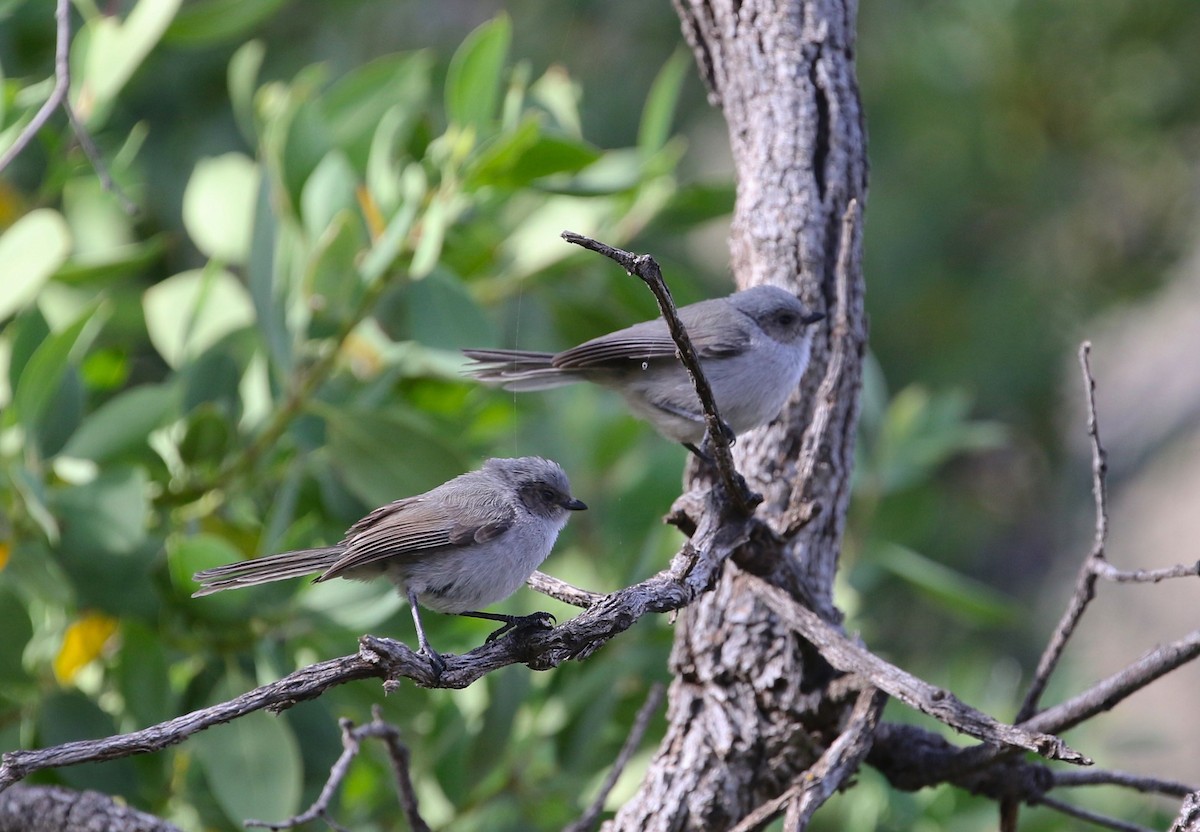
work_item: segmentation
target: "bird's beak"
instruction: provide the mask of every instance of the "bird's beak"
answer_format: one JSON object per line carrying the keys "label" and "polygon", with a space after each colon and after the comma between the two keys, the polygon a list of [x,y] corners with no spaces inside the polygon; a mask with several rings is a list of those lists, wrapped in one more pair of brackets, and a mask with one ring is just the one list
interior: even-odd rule
{"label": "bird's beak", "polygon": [[579,511],[587,509],[587,505],[578,499],[568,499],[559,504],[564,508],[571,511]]}
{"label": "bird's beak", "polygon": [[826,318],[825,313],[819,312],[813,312],[801,319],[804,324],[809,325],[820,321]]}

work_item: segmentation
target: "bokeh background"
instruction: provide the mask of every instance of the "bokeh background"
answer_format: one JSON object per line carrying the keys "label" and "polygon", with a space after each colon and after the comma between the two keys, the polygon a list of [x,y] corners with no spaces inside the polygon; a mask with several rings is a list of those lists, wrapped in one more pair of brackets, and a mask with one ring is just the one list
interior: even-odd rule
{"label": "bokeh background", "polygon": [[[73,99],[137,213],[103,190],[59,114],[0,180],[0,748],[30,747],[133,729],[228,697],[308,662],[350,652],[362,631],[412,638],[409,615],[385,587],[285,585],[191,601],[194,569],[334,538],[371,506],[430,487],[492,455],[542,454],[560,460],[591,511],[572,520],[546,570],[599,591],[621,587],[661,568],[680,541],[658,522],[677,492],[685,455],[626,416],[612,396],[581,388],[520,397],[463,382],[456,347],[559,348],[654,314],[652,298],[619,271],[558,241],[564,227],[657,255],[683,303],[730,290],[725,238],[733,185],[724,126],[694,74],[669,4],[614,0],[567,3],[166,0],[80,2],[74,6]],[[1110,453],[1111,559],[1124,569],[1196,560],[1200,495],[1200,256],[1197,251],[1200,138],[1200,7],[1190,0],[1072,2],[882,0],[860,4],[859,72],[871,144],[866,254],[871,340],[855,495],[837,600],[871,648],[1004,720],[1010,717],[1092,537],[1089,461],[1076,348],[1092,339],[1103,437]],[[242,817],[284,817],[314,797],[339,749],[336,718],[367,719],[373,702],[406,732],[427,819],[452,830],[559,828],[591,800],[652,681],[666,680],[671,624],[645,620],[587,662],[542,674],[511,667],[459,692],[403,690],[385,700],[374,682],[353,685],[276,717],[254,716],[157,755],[45,774],[41,779],[120,794],[189,828],[236,828]],[[1107,767],[1198,782],[1197,670],[1188,667],[1066,738]],[[1195,627],[1195,582],[1166,586],[1104,587],[1046,701],[1053,702]],[[870,772],[822,813],[822,829],[990,829],[993,806],[947,789],[900,795]],[[0,148],[48,94],[55,34],[49,1],[0,1]],[[359,763],[336,808],[353,829],[397,828],[383,758]],[[1078,802],[1161,829],[1176,807],[1097,788]],[[445,652],[467,651],[486,635],[479,623],[430,615],[431,639]],[[572,611],[524,590],[502,609]],[[611,800],[629,794],[654,745],[652,735]],[[1062,828],[1059,817],[1033,811],[1028,829]]]}

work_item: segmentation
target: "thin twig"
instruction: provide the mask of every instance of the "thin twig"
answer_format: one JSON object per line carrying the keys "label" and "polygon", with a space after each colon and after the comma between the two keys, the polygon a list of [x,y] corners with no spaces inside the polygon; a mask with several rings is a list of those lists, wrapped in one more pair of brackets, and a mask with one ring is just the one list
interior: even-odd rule
{"label": "thin twig", "polygon": [[1065,731],[1102,712],[1109,710],[1124,699],[1175,669],[1200,657],[1200,629],[1196,629],[1183,638],[1156,648],[1126,667],[1082,692],[1059,704],[1044,710],[1019,725],[1030,730],[1058,732]]}
{"label": "thin twig", "polygon": [[535,591],[575,607],[587,608],[604,598],[603,594],[580,588],[540,571],[534,571],[525,584]]}
{"label": "thin twig", "polygon": [[1116,583],[1156,583],[1169,579],[1200,576],[1200,560],[1192,564],[1178,564],[1170,567],[1148,570],[1119,570],[1106,560],[1095,562],[1094,569],[1098,577]]}
{"label": "thin twig", "polygon": [[1006,725],[962,702],[950,692],[936,687],[885,661],[852,641],[836,628],[796,602],[789,594],[756,576],[746,573],[742,577],[751,584],[757,596],[789,626],[810,642],[836,670],[856,674],[893,697],[960,732],[995,745],[1016,747],[1035,752],[1044,757],[1089,766],[1092,761],[1055,736],[1022,726]]}
{"label": "thin twig", "polygon": [[1138,775],[1127,772],[1108,770],[1070,770],[1070,771],[1053,771],[1054,787],[1076,787],[1098,785],[1116,785],[1142,792],[1178,797],[1185,797],[1196,790],[1196,786],[1176,781]]}
{"label": "thin twig", "polygon": [[[401,805],[409,824],[411,832],[431,832],[420,813],[410,771],[411,754],[407,746],[401,741],[399,731],[390,725],[386,725],[390,730],[381,734],[392,764]],[[373,704],[372,710],[374,721],[383,724],[380,707]]]}
{"label": "thin twig", "polygon": [[1100,442],[1095,395],[1095,382],[1090,365],[1091,343],[1084,341],[1079,348],[1079,360],[1084,382],[1088,417],[1087,428],[1092,450],[1092,486],[1095,508],[1095,528],[1092,549],[1081,567],[1072,597],[1041,657],[1025,698],[1015,720],[1019,723],[1026,721],[1036,713],[1040,699],[1061,657],[1067,643],[1088,605],[1094,597],[1098,572],[1097,565],[1104,561],[1108,524],[1106,476],[1107,472],[1106,452]]}
{"label": "thin twig", "polygon": [[0,158],[0,173],[6,169],[45,125],[56,109],[60,107],[64,110],[72,131],[105,189],[115,196],[126,214],[132,216],[137,213],[138,207],[113,178],[91,134],[78,118],[69,98],[70,84],[70,0],[57,0],[55,9],[56,35],[54,70],[55,83],[47,99],[9,148]]}
{"label": "thin twig", "polygon": [[854,259],[861,251],[859,240],[861,229],[861,208],[857,199],[851,199],[842,217],[841,235],[835,273],[835,309],[829,329],[829,337],[832,344],[829,362],[816,395],[813,415],[802,436],[799,469],[794,479],[802,488],[792,492],[785,517],[792,518],[784,536],[791,536],[812,519],[815,507],[803,489],[813,483],[821,445],[826,441],[829,422],[836,409],[839,385],[842,379],[848,346],[853,339],[854,330],[850,319],[849,298],[849,285],[851,274],[856,273]]}
{"label": "thin twig", "polygon": [[329,814],[329,805],[348,774],[350,766],[361,751],[362,739],[378,738],[384,741],[397,779],[398,794],[412,832],[431,832],[429,827],[419,813],[409,771],[410,752],[401,740],[399,729],[383,720],[379,708],[376,704],[372,709],[373,721],[356,728],[350,719],[339,720],[342,733],[343,752],[331,768],[330,773],[318,797],[306,811],[283,821],[271,822],[248,819],[244,821],[244,826],[277,830],[291,829],[319,818],[336,829],[341,829]]}
{"label": "thin twig", "polygon": [[[1200,628],[1179,640],[1160,646],[1121,670],[1071,698],[1043,711],[1015,727],[1035,732],[1063,732],[1102,712],[1109,710],[1126,698],[1181,666],[1200,657]],[[1012,754],[1012,750],[984,745],[960,750],[947,762],[947,768],[963,773],[980,770]],[[938,777],[943,773],[930,771],[931,777]]]}
{"label": "thin twig", "polygon": [[1092,824],[1115,830],[1119,832],[1157,832],[1153,829],[1136,824],[1123,821],[1051,798],[1045,796],[1038,804],[1063,814],[1083,820]]}
{"label": "thin twig", "polygon": [[637,255],[570,231],[564,231],[561,236],[566,241],[603,255],[617,262],[628,274],[636,276],[648,286],[654,295],[672,338],[675,342],[679,357],[689,375],[704,413],[709,446],[721,481],[730,497],[743,512],[750,515],[761,500],[761,496],[752,492],[736,469],[732,456],[727,427],[720,417],[713,393],[685,327],[680,319],[658,264],[651,255]]}
{"label": "thin twig", "polygon": [[115,196],[125,214],[132,217],[138,213],[138,206],[113,178],[107,164],[89,131],[82,123],[68,97],[64,97],[61,103],[73,132],[105,190]]}
{"label": "thin twig", "polygon": [[45,125],[53,113],[66,99],[69,92],[70,80],[69,54],[70,40],[70,0],[57,0],[55,12],[56,30],[56,38],[54,68],[55,83],[47,99],[5,153],[0,156],[0,172],[4,171],[24,149],[32,139]]}
{"label": "thin twig", "polygon": [[816,810],[846,783],[858,768],[873,744],[874,731],[887,699],[883,692],[873,687],[868,687],[860,692],[845,728],[814,764],[802,776],[799,781],[779,796],[765,803],[747,815],[733,828],[732,832],[753,832],[773,819],[786,809],[785,832],[800,832],[806,828]]}
{"label": "thin twig", "polygon": [[655,683],[651,688],[646,700],[639,710],[632,727],[613,765],[601,787],[599,792],[585,813],[577,820],[564,828],[564,832],[590,832],[595,829],[609,795],[640,744],[649,726],[650,721],[660,708],[665,694],[665,686],[661,683]]}

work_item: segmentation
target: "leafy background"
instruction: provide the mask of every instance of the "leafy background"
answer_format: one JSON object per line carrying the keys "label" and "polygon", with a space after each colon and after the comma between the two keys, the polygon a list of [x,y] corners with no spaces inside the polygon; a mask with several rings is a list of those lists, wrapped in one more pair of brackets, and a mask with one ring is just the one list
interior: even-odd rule
{"label": "leafy background", "polygon": [[[373,505],[428,488],[494,455],[542,454],[562,462],[591,511],[572,519],[546,569],[583,587],[615,589],[656,571],[680,541],[658,521],[677,492],[684,454],[628,417],[610,395],[575,388],[519,397],[463,382],[459,346],[558,348],[655,314],[649,294],[605,261],[579,254],[556,236],[566,227],[657,255],[681,303],[728,291],[724,236],[733,187],[722,125],[708,108],[667,3],[426,3],[176,0],[75,5],[72,99],[138,214],[104,189],[58,117],[0,181],[0,748],[29,747],[129,730],[225,699],[305,663],[347,653],[365,630],[411,638],[410,618],[388,586],[287,583],[192,601],[190,574],[201,568],[334,538]],[[1088,538],[1086,461],[1064,434],[1079,431],[1074,345],[1189,281],[1195,224],[1200,10],[1189,2],[906,2],[862,4],[859,65],[871,137],[872,180],[866,241],[872,347],[840,603],[871,646],[1004,719],[1009,715]],[[353,684],[277,717],[256,714],[161,754],[46,773],[40,779],[118,794],[189,829],[237,828],[243,817],[281,819],[313,799],[340,748],[336,719],[366,720],[377,702],[411,744],[422,808],[431,823],[457,830],[559,828],[590,801],[653,680],[665,680],[671,624],[646,620],[589,661],[542,674],[512,667],[453,694]],[[854,791],[822,812],[824,828],[983,829],[995,826],[993,806],[947,789],[900,795],[867,770]],[[48,93],[53,43],[51,3],[0,1],[0,147],[7,146]],[[1068,738],[1110,767],[1196,778],[1167,741],[1104,731]],[[381,756],[357,763],[336,808],[353,829],[394,828],[395,802]],[[1194,405],[1152,438],[1134,418],[1115,460],[1115,489],[1135,481],[1149,459],[1193,447]],[[1080,800],[1137,821],[1164,826],[1174,808],[1099,791]],[[429,615],[432,641],[445,652],[467,651],[486,634],[478,622]],[[634,788],[653,744],[649,740],[611,799],[615,806]],[[571,610],[523,590],[500,608]],[[1126,357],[1096,337],[1100,381]],[[1180,632],[1137,627],[1143,648]],[[1079,659],[1074,686],[1103,672]],[[1028,828],[1055,828],[1056,817],[1032,812]],[[1110,400],[1113,409],[1143,410],[1145,402]]]}

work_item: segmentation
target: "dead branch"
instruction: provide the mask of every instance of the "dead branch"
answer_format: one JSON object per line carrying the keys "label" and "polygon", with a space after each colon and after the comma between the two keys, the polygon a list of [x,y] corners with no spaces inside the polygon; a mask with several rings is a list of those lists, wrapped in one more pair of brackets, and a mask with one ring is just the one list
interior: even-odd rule
{"label": "dead branch", "polygon": [[800,832],[806,828],[816,810],[847,782],[857,769],[871,748],[877,723],[888,698],[881,690],[868,687],[861,691],[847,722],[845,729],[797,783],[778,797],[765,803],[742,819],[732,832],[753,832],[773,819],[786,809],[785,832]]}
{"label": "dead branch", "polygon": [[357,727],[348,719],[339,720],[344,750],[332,767],[329,776],[318,797],[310,807],[300,814],[281,822],[268,822],[247,819],[244,826],[277,830],[290,829],[319,818],[335,829],[341,829],[329,815],[329,805],[348,773],[351,764],[361,751],[361,740],[368,738],[379,738],[385,743],[396,776],[398,796],[412,832],[430,832],[430,828],[420,815],[409,769],[410,752],[401,740],[399,729],[383,720],[378,705],[372,708],[373,721]]}
{"label": "dead branch", "polygon": [[690,377],[704,413],[709,446],[721,480],[730,498],[745,515],[751,514],[762,498],[751,491],[737,470],[733,461],[729,437],[731,433],[720,417],[712,390],[704,374],[694,347],[678,314],[657,262],[651,255],[637,255],[608,245],[571,231],[564,231],[561,236],[568,242],[601,254],[615,261],[631,275],[637,276],[649,287],[655,297],[672,338],[676,344],[679,357]]}
{"label": "dead branch", "polygon": [[962,702],[950,692],[932,685],[883,660],[852,641],[837,629],[797,603],[791,596],[756,576],[746,574],[745,579],[750,582],[756,593],[784,622],[817,648],[828,663],[841,672],[853,673],[897,699],[960,732],[992,744],[1029,750],[1047,758],[1089,766],[1092,761],[1056,737],[1020,726],[1005,725]]}

